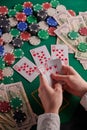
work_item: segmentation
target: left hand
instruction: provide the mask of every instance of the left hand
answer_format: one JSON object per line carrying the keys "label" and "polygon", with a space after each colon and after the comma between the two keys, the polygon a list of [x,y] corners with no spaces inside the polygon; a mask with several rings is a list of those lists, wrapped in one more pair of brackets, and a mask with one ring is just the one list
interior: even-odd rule
{"label": "left hand", "polygon": [[53,87],[49,86],[49,84],[46,78],[42,75],[40,75],[40,86],[38,90],[40,99],[41,99],[42,104],[46,113],[58,113],[60,107],[61,107],[63,99],[63,93],[61,84],[57,83],[52,86]]}

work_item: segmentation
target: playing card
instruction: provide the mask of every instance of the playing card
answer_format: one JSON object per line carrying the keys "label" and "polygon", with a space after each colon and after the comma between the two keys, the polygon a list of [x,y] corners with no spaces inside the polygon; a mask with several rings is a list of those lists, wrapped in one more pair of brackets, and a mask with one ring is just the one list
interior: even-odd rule
{"label": "playing card", "polygon": [[51,74],[54,73],[58,74],[61,73],[62,63],[61,65],[61,60],[60,59],[56,59],[48,61],[45,65],[38,66],[40,67],[38,68],[42,75],[43,73],[44,76],[47,80],[50,86],[52,86],[53,82],[51,78]]}
{"label": "playing card", "polygon": [[60,59],[62,63],[62,64],[67,65],[69,64],[68,59],[68,47],[65,45],[51,45],[51,55],[52,59]]}
{"label": "playing card", "polygon": [[47,46],[40,46],[42,47],[38,47],[34,49],[30,50],[30,52],[34,60],[37,65],[37,66],[41,66],[39,65],[46,63],[49,59],[50,61],[50,55],[46,47]]}
{"label": "playing card", "polygon": [[24,57],[20,60],[13,66],[14,70],[15,70],[20,74],[26,79],[30,82],[32,82],[39,74],[38,70],[36,66],[36,65],[33,64],[30,60],[25,57]]}

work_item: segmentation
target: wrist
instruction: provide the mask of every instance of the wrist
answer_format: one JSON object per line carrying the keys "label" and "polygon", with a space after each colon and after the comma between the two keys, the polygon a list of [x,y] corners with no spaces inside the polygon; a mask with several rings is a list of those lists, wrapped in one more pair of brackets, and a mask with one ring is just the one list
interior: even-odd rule
{"label": "wrist", "polygon": [[45,113],[53,113],[58,114],[59,113],[58,109],[52,109],[54,110],[49,109],[51,110],[45,110]]}
{"label": "wrist", "polygon": [[87,83],[86,83],[84,88],[81,94],[81,99],[85,94],[86,92],[87,94]]}

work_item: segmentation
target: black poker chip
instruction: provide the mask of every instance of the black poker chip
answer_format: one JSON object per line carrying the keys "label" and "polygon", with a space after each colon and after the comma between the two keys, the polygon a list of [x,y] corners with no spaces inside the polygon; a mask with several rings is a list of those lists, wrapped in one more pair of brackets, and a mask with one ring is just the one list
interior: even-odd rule
{"label": "black poker chip", "polygon": [[27,118],[26,113],[21,110],[16,110],[15,112],[14,110],[13,116],[13,120],[14,118],[15,122],[19,124],[19,123],[23,123]]}
{"label": "black poker chip", "polygon": [[46,11],[44,10],[39,10],[37,14],[37,15],[38,20],[42,21],[40,20],[45,20],[47,17],[48,16]]}
{"label": "black poker chip", "polygon": [[11,43],[14,47],[15,48],[20,48],[21,47],[23,43],[21,39],[19,38],[14,38],[12,42]]}
{"label": "black poker chip", "polygon": [[32,24],[29,26],[29,30],[32,35],[37,35],[37,34],[39,30],[39,25],[37,24]]}

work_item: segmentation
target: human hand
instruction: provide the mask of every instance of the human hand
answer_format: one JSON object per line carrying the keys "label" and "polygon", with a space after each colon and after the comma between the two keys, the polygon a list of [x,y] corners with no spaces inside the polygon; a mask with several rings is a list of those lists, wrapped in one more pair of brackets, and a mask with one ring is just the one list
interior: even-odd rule
{"label": "human hand", "polygon": [[46,113],[57,113],[57,115],[60,107],[61,107],[63,98],[62,93],[62,88],[61,84],[58,83],[54,84],[53,89],[50,85],[49,87],[49,84],[46,78],[42,75],[40,75],[40,86],[38,90],[40,99],[41,99],[42,104]]}
{"label": "human hand", "polygon": [[62,66],[62,71],[63,75],[52,74],[52,78],[57,81],[59,82],[60,81],[64,81],[65,83],[63,87],[64,89],[65,90],[72,94],[76,96],[82,97],[87,91],[87,82],[81,78],[81,77],[72,67],[68,66]]}

